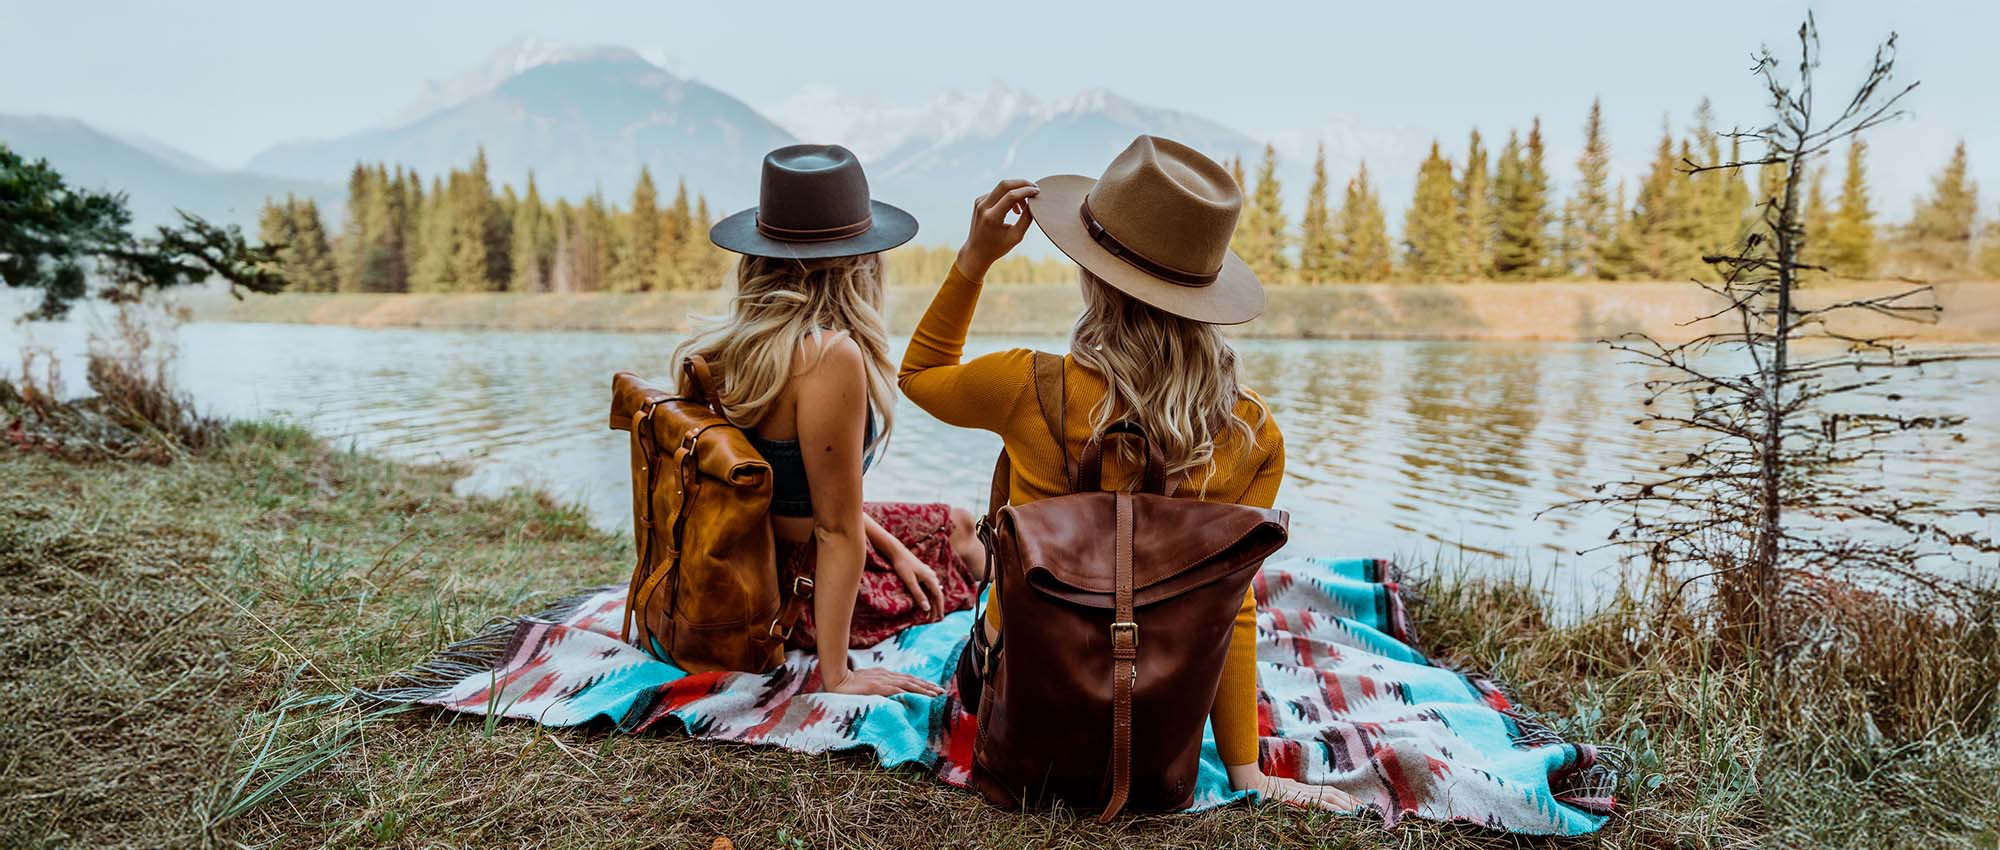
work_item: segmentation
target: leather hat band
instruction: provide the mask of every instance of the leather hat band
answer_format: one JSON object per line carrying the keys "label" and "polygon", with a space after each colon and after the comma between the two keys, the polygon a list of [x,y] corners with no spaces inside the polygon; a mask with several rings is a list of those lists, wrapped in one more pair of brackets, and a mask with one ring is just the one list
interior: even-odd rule
{"label": "leather hat band", "polygon": [[1218,279],[1221,269],[1206,273],[1188,272],[1164,265],[1126,247],[1105,230],[1092,214],[1086,196],[1080,207],[1082,220],[1090,237],[1106,250],[1128,263],[1152,275],[1180,285],[1195,287],[1206,286]]}
{"label": "leather hat band", "polygon": [[863,234],[872,228],[872,216],[852,224],[829,228],[809,229],[797,229],[780,227],[767,222],[760,217],[756,218],[756,229],[765,236],[776,240],[790,242],[823,242],[849,238]]}

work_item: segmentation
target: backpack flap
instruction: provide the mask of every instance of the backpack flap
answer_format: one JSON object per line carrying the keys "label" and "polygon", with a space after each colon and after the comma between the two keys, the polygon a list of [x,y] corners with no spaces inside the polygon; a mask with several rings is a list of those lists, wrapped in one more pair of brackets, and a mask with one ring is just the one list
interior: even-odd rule
{"label": "backpack flap", "polygon": [[[1287,542],[1289,517],[1286,511],[1137,493],[1130,494],[1134,519],[1134,604],[1142,607],[1255,567]],[[1017,546],[1028,584],[1039,592],[1087,607],[1111,609],[1114,603],[1114,538],[1103,532],[1114,520],[1114,504],[1107,494],[1077,494],[1005,509],[1002,519],[1013,533],[1000,536]]]}

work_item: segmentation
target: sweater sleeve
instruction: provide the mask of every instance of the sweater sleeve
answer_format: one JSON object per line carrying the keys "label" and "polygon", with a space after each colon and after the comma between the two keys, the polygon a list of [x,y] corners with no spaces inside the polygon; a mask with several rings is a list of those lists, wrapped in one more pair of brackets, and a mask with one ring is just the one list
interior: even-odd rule
{"label": "sweater sleeve", "polygon": [[997,352],[962,363],[963,350],[982,284],[967,277],[954,266],[913,332],[899,371],[898,386],[909,400],[944,423],[954,426],[999,431],[1032,381],[1032,353],[1024,349]]}
{"label": "sweater sleeve", "polygon": [[[1231,641],[1225,660],[1211,716],[1219,756],[1225,765],[1239,765],[1257,762],[1260,755],[1259,738],[1255,587],[1247,591],[1234,623]],[[1282,438],[1274,425],[1267,425],[1258,440],[1271,444],[1272,452],[1254,477],[1240,503],[1267,509],[1272,506],[1283,477],[1284,457]]]}

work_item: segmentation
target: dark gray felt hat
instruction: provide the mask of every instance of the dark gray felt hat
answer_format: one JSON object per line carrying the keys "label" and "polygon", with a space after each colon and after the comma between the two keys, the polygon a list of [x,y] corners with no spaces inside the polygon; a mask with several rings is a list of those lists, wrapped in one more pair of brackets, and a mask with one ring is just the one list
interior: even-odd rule
{"label": "dark gray felt hat", "polygon": [[842,146],[800,144],[774,149],[763,158],[759,205],[724,218],[711,228],[708,238],[719,247],[741,254],[791,259],[811,259],[853,256],[885,251],[909,241],[919,229],[916,219],[902,209],[871,199],[864,170],[852,152]]}

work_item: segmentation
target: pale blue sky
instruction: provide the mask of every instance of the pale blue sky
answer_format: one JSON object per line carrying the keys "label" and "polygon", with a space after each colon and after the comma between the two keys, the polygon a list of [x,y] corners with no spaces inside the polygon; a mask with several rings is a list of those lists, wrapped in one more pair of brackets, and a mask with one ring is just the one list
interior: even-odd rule
{"label": "pale blue sky", "polygon": [[[1808,4],[1797,0],[1686,0],[1672,4],[1570,0],[1471,2],[1022,2],[968,6],[944,2],[589,3],[517,2],[144,2],[0,0],[0,112],[57,114],[152,137],[229,167],[277,141],[340,134],[374,123],[415,96],[424,79],[448,78],[517,36],[662,49],[679,69],[756,104],[769,103],[813,80],[888,100],[917,100],[945,87],[976,88],[996,79],[1047,98],[1098,85],[1143,102],[1190,111],[1260,136],[1316,125],[1329,115],[1438,132],[1455,148],[1474,123],[1494,137],[1540,113],[1560,156],[1570,147],[1592,95],[1603,95],[1621,161],[1643,160],[1666,112],[1681,123],[1702,94],[1712,96],[1724,124],[1762,117],[1759,91],[1745,72],[1759,42],[1784,48]],[[1875,171],[1892,186],[1921,183],[1957,138],[1966,138],[1991,200],[2000,195],[2000,56],[1991,45],[2000,28],[2000,3],[1952,0],[1891,2],[1814,2],[1828,47],[1825,83],[1833,90],[1855,77],[1874,43],[1893,29],[1902,33],[1901,78],[1923,80],[1910,122],[1877,136]],[[1888,212],[1901,216],[1906,201],[1890,197]]]}

